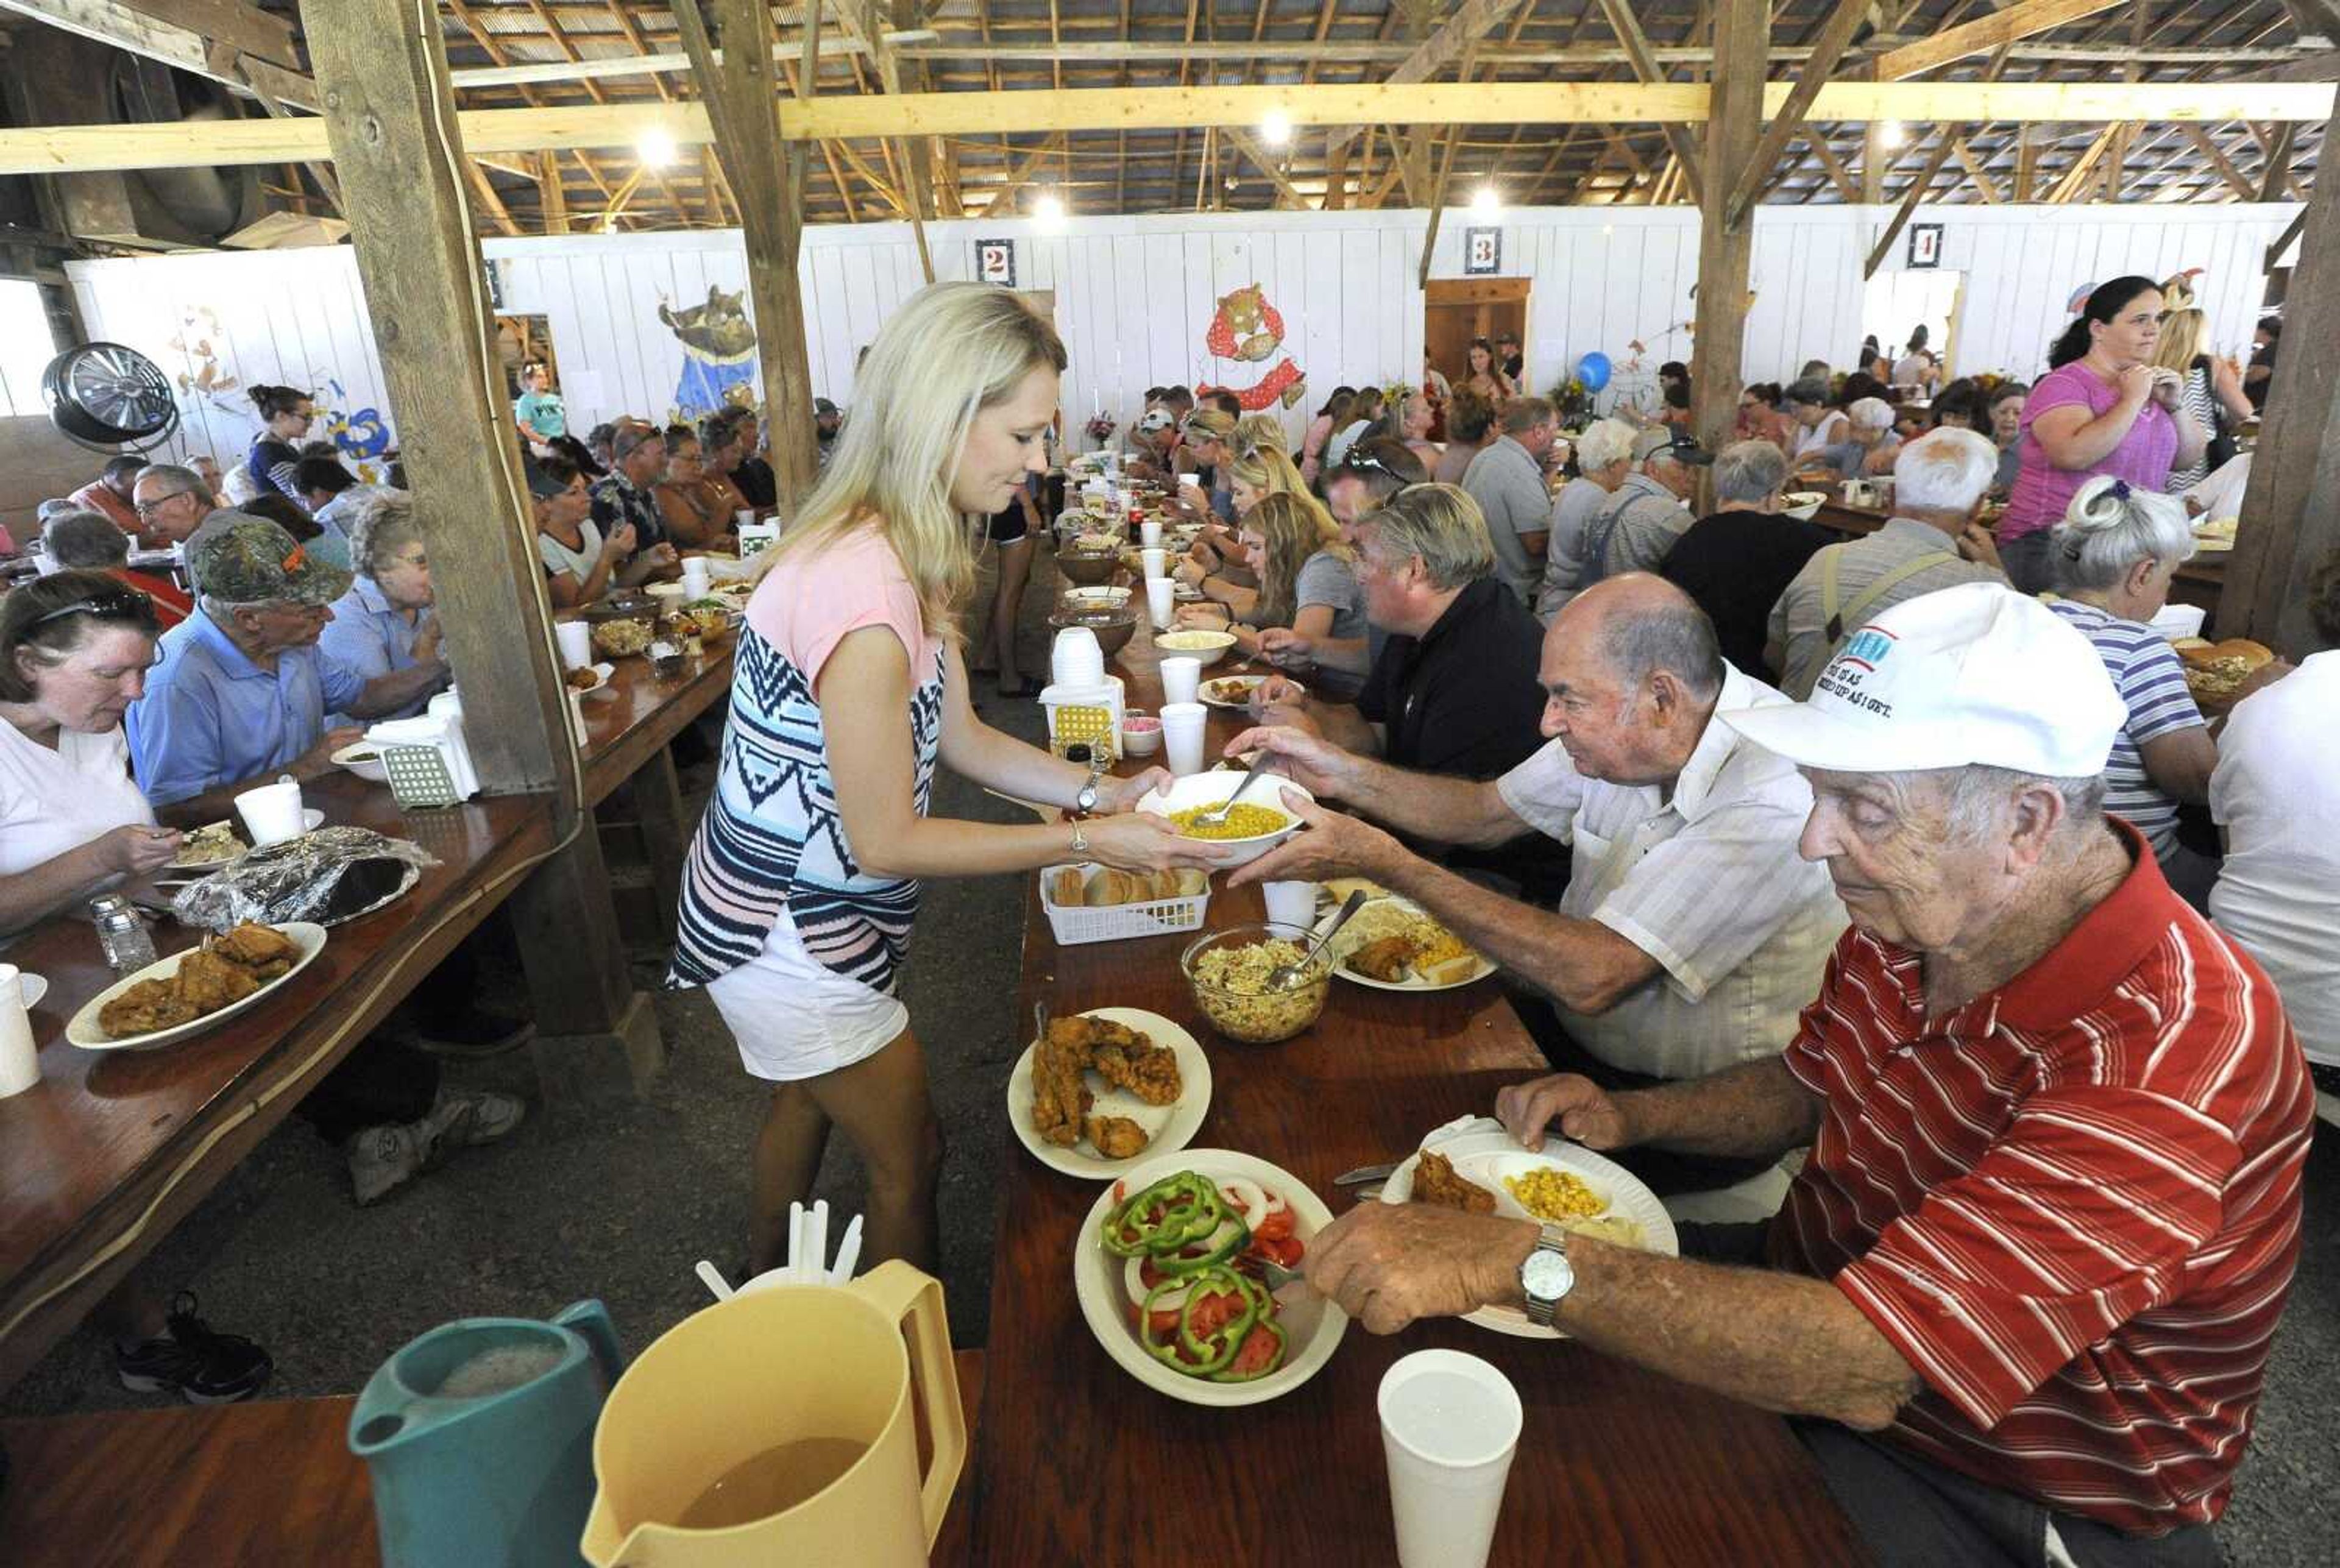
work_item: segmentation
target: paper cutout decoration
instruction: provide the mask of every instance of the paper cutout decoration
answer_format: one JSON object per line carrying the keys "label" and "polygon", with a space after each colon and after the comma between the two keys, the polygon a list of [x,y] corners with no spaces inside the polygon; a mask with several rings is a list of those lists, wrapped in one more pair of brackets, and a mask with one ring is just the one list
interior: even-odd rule
{"label": "paper cutout decoration", "polygon": [[[1264,297],[1262,287],[1256,283],[1220,297],[1204,343],[1213,357],[1254,364],[1276,355],[1283,343],[1286,327],[1279,312]],[[1280,402],[1285,409],[1296,405],[1304,392],[1304,374],[1288,354],[1263,377],[1247,387],[1205,383],[1197,390],[1205,393],[1219,391],[1230,392],[1246,412],[1259,412]]]}

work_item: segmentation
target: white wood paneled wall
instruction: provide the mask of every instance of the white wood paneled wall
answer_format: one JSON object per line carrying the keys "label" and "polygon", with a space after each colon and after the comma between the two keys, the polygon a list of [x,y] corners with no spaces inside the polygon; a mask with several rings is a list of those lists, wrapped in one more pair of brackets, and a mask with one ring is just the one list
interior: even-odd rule
{"label": "white wood paneled wall", "polygon": [[[1274,364],[1213,361],[1203,342],[1218,296],[1256,282],[1285,321],[1284,350],[1308,375],[1308,396],[1285,417],[1296,432],[1335,384],[1420,381],[1424,304],[1415,276],[1426,215],[1405,212],[1078,219],[1050,234],[1027,221],[936,223],[927,227],[939,276],[970,277],[977,238],[1015,239],[1018,288],[1051,291],[1072,362],[1062,391],[1070,432],[1100,408],[1127,426],[1147,385],[1221,380],[1246,385]],[[2263,291],[2262,253],[2297,209],[2281,205],[1926,209],[1915,221],[1945,224],[1942,266],[1967,274],[1955,354],[1958,370],[2037,374],[2074,289],[2128,271],[2161,277],[2195,266],[2221,349],[2246,342]],[[338,248],[69,263],[68,267],[91,335],[136,346],[192,384],[206,362],[196,344],[209,341],[216,376],[319,388],[338,380],[342,409],[381,408],[382,382],[351,250]],[[685,361],[656,307],[703,303],[709,285],[744,290],[745,257],[736,231],[486,241],[508,312],[547,316],[576,431],[623,412],[664,417]],[[1503,274],[1532,277],[1527,381],[1546,391],[1592,349],[1624,367],[1634,339],[1646,347],[1643,372],[1619,375],[1621,390],[1646,387],[1657,363],[1690,357],[1699,220],[1690,209],[1554,208],[1502,213]],[[1859,206],[1760,210],[1744,369],[1750,379],[1787,380],[1810,357],[1846,364],[1861,338],[1862,262],[1890,213]],[[907,225],[876,224],[808,230],[800,265],[816,393],[849,403],[855,357],[921,278]],[[239,390],[206,397],[190,388],[185,447],[234,461],[257,426]],[[1457,209],[1442,224],[1433,276],[1459,277],[1470,213]]]}

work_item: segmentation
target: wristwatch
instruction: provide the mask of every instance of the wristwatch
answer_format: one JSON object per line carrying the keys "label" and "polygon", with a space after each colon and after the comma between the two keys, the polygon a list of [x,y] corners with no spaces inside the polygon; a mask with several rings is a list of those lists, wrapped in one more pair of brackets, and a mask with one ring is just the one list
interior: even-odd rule
{"label": "wristwatch", "polygon": [[1567,1231],[1556,1224],[1542,1225],[1536,1246],[1519,1265],[1518,1276],[1525,1300],[1524,1310],[1531,1322],[1541,1327],[1552,1328],[1558,1305],[1574,1286],[1574,1274],[1566,1252]]}
{"label": "wristwatch", "polygon": [[[1088,746],[1076,744],[1066,749],[1066,759],[1077,763],[1087,763],[1089,769],[1086,779],[1075,797],[1074,809],[1078,815],[1086,816],[1094,813],[1100,799],[1099,784],[1106,765],[1106,758],[1096,755]],[[1076,849],[1084,846],[1076,840]]]}

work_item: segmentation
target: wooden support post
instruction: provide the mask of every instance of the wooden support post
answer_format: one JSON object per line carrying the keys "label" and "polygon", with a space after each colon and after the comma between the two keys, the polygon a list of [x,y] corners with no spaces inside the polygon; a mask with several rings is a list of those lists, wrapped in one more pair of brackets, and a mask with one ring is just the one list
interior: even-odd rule
{"label": "wooden support post", "polygon": [[1449,129],[1441,163],[1433,181],[1429,206],[1429,218],[1419,263],[1417,287],[1427,288],[1434,250],[1456,147],[1461,136],[1461,127]]}
{"label": "wooden support post", "polygon": [[[2319,172],[2305,211],[2298,261],[2286,294],[2285,337],[2296,347],[2278,356],[2221,600],[2218,630],[2223,636],[2249,635],[2296,660],[2319,649],[2304,605],[2309,572],[2340,548],[2340,360],[2317,350],[2340,339],[2340,180]],[[2337,118],[2325,134],[2327,144],[2340,125]]]}
{"label": "wooden support post", "polygon": [[2297,127],[2295,123],[2285,122],[2278,126],[2268,147],[2266,162],[2257,199],[2263,203],[2279,200],[2289,177],[2289,164]]}
{"label": "wooden support post", "polygon": [[546,233],[553,235],[566,235],[569,232],[569,221],[563,176],[555,154],[546,153],[539,155],[540,167],[538,176],[540,212]]}
{"label": "wooden support post", "polygon": [[1754,224],[1751,204],[1733,222],[1730,214],[1734,194],[1762,172],[1754,160],[1763,135],[1763,94],[1770,22],[1770,0],[1717,0],[1714,15],[1715,58],[1712,114],[1706,137],[1707,164],[1700,198],[1701,214],[1698,295],[1694,313],[1695,351],[1693,426],[1704,449],[1717,452],[1733,438],[1740,391]]}
{"label": "wooden support post", "polygon": [[485,273],[465,192],[473,168],[461,145],[438,32],[413,28],[410,10],[397,0],[338,0],[311,8],[308,41],[321,77],[320,95],[407,473],[435,566],[439,613],[465,700],[467,738],[483,786],[497,793],[560,789],[563,830],[575,823],[577,763],[535,541],[501,365],[494,350]]}
{"label": "wooden support post", "polygon": [[[717,154],[740,206],[765,400],[764,411],[781,509],[787,512],[807,495],[817,473],[812,395],[797,259],[800,240],[801,191],[791,192],[778,133],[773,61],[774,32],[769,8],[759,0],[677,0],[673,12],[716,134]],[[719,38],[724,55],[719,65],[713,56]]]}
{"label": "wooden support post", "polygon": [[1230,126],[1226,133],[1228,139],[1244,157],[1268,176],[1282,199],[1297,210],[1310,210],[1311,203],[1283,170],[1274,154],[1246,132]]}
{"label": "wooden support post", "polygon": [[2189,124],[2181,124],[2178,128],[2183,135],[2207,159],[2237,200],[2249,202],[2258,200],[2256,189],[2210,135],[2199,127]]}

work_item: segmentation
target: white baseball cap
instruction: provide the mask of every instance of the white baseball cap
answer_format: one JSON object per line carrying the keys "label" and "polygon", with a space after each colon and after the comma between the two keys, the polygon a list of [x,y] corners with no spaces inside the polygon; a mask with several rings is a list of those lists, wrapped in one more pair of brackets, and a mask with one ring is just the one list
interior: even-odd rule
{"label": "white baseball cap", "polygon": [[1808,700],[1719,714],[1745,738],[1800,766],[1848,772],[1896,772],[1984,764],[2041,777],[2080,778],[2100,775],[2127,713],[2097,652],[2083,633],[2039,601],[1998,583],[1977,582],[1947,589],[1895,604],[1851,633],[1827,664]]}

